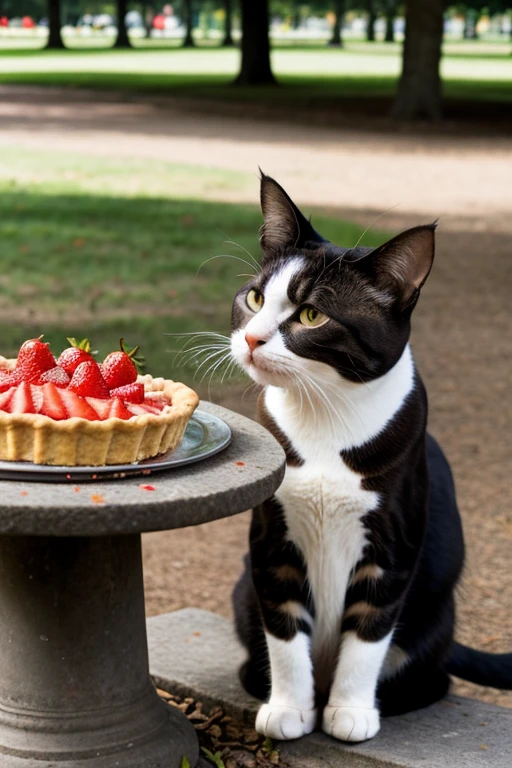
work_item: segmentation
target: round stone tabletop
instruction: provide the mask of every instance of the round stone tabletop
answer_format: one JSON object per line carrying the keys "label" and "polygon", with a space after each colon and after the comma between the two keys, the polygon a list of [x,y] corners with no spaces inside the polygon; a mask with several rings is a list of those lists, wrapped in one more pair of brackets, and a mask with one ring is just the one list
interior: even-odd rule
{"label": "round stone tabletop", "polygon": [[0,481],[0,534],[48,536],[95,536],[124,534],[178,528],[199,524],[238,513],[269,498],[279,486],[284,475],[285,461],[284,452],[274,438],[258,424],[229,410],[201,401],[200,409],[216,415],[228,423],[232,431],[232,444],[221,453],[198,463],[144,477],[127,478],[113,481],[75,483],[24,482],[9,480]]}

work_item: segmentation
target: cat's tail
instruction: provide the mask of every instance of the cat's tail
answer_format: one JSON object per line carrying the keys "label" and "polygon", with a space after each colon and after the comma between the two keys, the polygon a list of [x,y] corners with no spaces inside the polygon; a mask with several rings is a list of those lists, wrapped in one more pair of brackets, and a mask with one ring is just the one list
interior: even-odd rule
{"label": "cat's tail", "polygon": [[449,674],[480,685],[508,690],[512,690],[512,653],[498,654],[489,653],[473,649],[453,641],[446,669]]}

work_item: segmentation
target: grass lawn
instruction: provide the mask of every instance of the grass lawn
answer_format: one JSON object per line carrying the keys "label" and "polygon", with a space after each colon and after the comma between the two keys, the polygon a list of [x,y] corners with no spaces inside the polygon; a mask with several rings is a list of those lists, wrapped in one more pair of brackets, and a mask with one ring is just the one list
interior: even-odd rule
{"label": "grass lawn", "polygon": [[[205,331],[229,332],[231,298],[252,267],[230,256],[250,260],[244,249],[259,258],[257,236],[262,217],[258,207],[208,201],[200,198],[247,181],[244,174],[190,168],[150,161],[85,158],[54,152],[40,153],[23,150],[4,157],[0,169],[0,234],[2,245],[0,260],[0,329],[3,355],[14,355],[23,339],[44,333],[57,353],[66,344],[65,336],[89,337],[102,356],[116,346],[122,335],[130,345],[140,344],[150,372],[194,378],[193,365],[185,370],[173,351],[181,349],[184,341],[165,334]],[[317,216],[314,221],[322,233],[339,244],[354,245],[361,233],[359,226]],[[383,235],[370,231],[361,242],[371,245],[381,242]],[[210,258],[226,254],[228,258]]]}
{"label": "grass lawn", "polygon": [[[86,49],[77,49],[61,52],[0,50],[0,83],[13,83],[141,90],[193,96],[213,96],[217,98],[298,104],[306,104],[319,100],[353,97],[392,97],[401,66],[401,45],[395,44],[349,42],[343,50],[330,49],[323,46],[291,47],[276,47],[272,54],[274,72],[283,88],[233,88],[231,84],[239,66],[239,52],[235,49],[172,49],[140,48],[129,51]],[[450,99],[508,102],[512,100],[512,59],[509,45],[483,43],[481,48],[470,42],[467,46],[462,43],[446,43],[442,66],[445,94]]]}

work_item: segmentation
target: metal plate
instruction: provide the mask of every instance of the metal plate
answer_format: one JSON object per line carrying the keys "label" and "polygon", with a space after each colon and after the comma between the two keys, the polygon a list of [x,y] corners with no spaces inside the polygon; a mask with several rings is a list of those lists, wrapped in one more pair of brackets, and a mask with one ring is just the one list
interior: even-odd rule
{"label": "metal plate", "polygon": [[227,447],[231,441],[231,429],[223,420],[218,417],[203,411],[196,411],[188,423],[182,442],[175,450],[162,455],[132,464],[102,466],[98,467],[84,466],[71,467],[39,465],[28,462],[20,462],[0,461],[0,480],[13,480],[47,482],[76,482],[122,479],[139,475],[150,475],[156,472],[172,469],[203,460],[218,453]]}

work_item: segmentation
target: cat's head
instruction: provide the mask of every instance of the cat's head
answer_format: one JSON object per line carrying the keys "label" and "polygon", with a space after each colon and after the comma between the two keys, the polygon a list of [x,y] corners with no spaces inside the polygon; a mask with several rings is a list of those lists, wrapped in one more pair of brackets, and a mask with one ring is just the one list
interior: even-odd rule
{"label": "cat's head", "polygon": [[375,249],[361,247],[343,248],[334,245],[319,235],[281,187],[270,177],[261,175],[261,202],[264,219],[260,240],[264,255],[260,271],[235,296],[232,314],[232,349],[235,359],[257,383],[290,388],[301,371],[317,380],[334,371],[350,382],[366,382],[386,374],[401,357],[410,335],[410,316],[433,263],[435,224],[415,227],[400,234]]}

